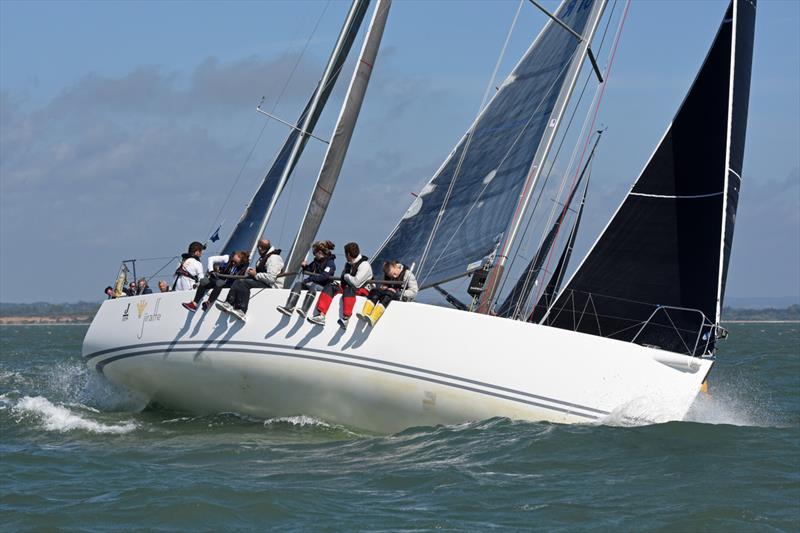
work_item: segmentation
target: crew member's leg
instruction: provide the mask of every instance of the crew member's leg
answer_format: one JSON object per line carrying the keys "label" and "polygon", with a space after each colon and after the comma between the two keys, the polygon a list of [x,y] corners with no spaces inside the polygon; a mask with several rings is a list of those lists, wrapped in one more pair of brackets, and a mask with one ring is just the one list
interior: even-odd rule
{"label": "crew member's leg", "polygon": [[323,286],[315,283],[310,283],[303,286],[307,291],[303,301],[302,307],[297,310],[301,317],[306,317],[311,308],[312,305],[317,296],[317,292],[323,288]]}
{"label": "crew member's leg", "polygon": [[277,310],[283,314],[288,316],[291,315],[294,309],[298,302],[300,294],[304,284],[300,281],[297,281],[293,286],[287,299],[285,306],[278,306]]}

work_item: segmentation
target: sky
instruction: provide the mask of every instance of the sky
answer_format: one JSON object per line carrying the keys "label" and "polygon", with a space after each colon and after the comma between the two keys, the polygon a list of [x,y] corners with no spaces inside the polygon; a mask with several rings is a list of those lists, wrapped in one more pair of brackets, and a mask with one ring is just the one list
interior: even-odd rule
{"label": "sky", "polygon": [[[206,239],[221,220],[224,242],[286,135],[286,127],[255,112],[259,102],[285,120],[294,121],[320,75],[349,4],[337,1],[122,2],[0,1],[0,302],[100,300],[105,286],[112,284],[122,259],[138,258],[138,272],[149,275],[169,263],[155,279],[168,278],[175,265],[167,259],[184,251],[190,241]],[[341,245],[355,239],[368,255],[379,245],[475,117],[518,4],[514,2],[396,1],[392,7],[386,32],[341,178],[319,235]],[[743,180],[726,296],[800,299],[800,1],[759,1]],[[598,120],[608,128],[593,167],[592,187],[574,257],[581,257],[626,193],[665,130],[698,71],[728,2],[635,0],[630,10]],[[324,153],[324,145],[312,139],[268,226],[267,235],[288,253]],[[545,23],[545,17],[525,2],[497,77],[502,80]],[[349,63],[317,128],[316,134],[329,138],[353,62]]]}

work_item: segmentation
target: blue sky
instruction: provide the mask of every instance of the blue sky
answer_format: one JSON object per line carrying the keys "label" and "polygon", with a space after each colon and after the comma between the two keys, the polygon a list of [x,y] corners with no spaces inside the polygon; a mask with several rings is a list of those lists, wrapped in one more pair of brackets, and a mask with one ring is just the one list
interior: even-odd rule
{"label": "blue sky", "polygon": [[[293,120],[313,88],[349,4],[342,2],[20,2],[1,0],[0,21],[0,300],[7,302],[96,300],[113,280],[120,259],[171,256],[184,250],[190,240],[207,238],[233,182],[241,175],[223,211],[223,235],[230,231],[287,131],[254,111],[261,97],[277,115]],[[394,2],[383,44],[341,180],[320,234],[340,244],[356,239],[368,253],[381,241],[474,118],[518,2]],[[728,284],[728,297],[799,295],[800,285],[800,2],[761,0],[758,11],[744,179]],[[722,1],[639,1],[632,5],[599,120],[609,127],[593,170],[592,191],[576,257],[593,241],[662,135],[701,64],[728,2]],[[284,248],[290,246],[324,151],[322,145],[312,141],[268,228],[268,235]],[[500,71],[501,80],[545,23],[545,19],[531,4],[525,4]],[[329,135],[349,73],[342,77],[316,133]],[[140,262],[141,269],[152,272],[164,262]]]}

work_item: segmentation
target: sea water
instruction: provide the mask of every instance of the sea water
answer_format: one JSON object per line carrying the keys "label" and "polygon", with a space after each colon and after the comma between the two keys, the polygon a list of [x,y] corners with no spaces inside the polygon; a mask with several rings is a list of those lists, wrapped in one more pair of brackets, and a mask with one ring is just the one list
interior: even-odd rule
{"label": "sea water", "polygon": [[710,377],[710,395],[701,395],[686,421],[634,426],[622,424],[623,417],[585,425],[533,423],[497,418],[453,426],[417,427],[392,435],[371,435],[304,416],[265,420],[224,413],[204,417],[144,407],[84,366],[79,354],[86,326],[0,326],[0,531],[119,531],[144,530],[227,531],[272,529],[290,531],[505,530],[538,529],[553,531],[800,531],[800,324],[731,324],[731,337],[720,346],[718,361]]}

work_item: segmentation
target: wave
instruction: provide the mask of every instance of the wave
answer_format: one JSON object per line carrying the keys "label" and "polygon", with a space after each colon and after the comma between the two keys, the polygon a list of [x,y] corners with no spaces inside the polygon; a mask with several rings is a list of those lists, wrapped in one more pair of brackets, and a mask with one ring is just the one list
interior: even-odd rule
{"label": "wave", "polygon": [[55,405],[43,396],[23,396],[11,408],[12,412],[22,416],[31,415],[39,420],[43,428],[49,431],[67,432],[76,430],[94,433],[117,434],[128,433],[137,429],[138,425],[131,421],[120,424],[106,424],[84,417],[62,405]]}

